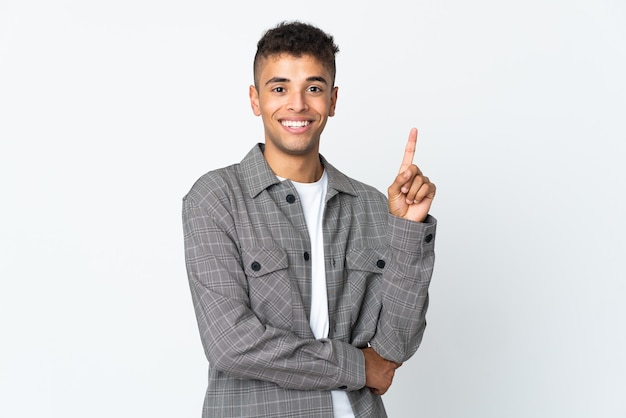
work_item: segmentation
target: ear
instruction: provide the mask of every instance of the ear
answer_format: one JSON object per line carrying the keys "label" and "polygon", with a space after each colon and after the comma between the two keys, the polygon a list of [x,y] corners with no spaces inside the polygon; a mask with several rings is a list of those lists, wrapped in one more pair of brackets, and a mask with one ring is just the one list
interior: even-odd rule
{"label": "ear", "polygon": [[331,94],[330,103],[329,116],[332,117],[335,115],[335,111],[338,95],[338,88],[339,87],[335,86],[332,91]]}
{"label": "ear", "polygon": [[255,116],[259,116],[261,115],[261,111],[259,103],[259,97],[258,92],[254,85],[250,85],[249,88],[249,95],[251,107]]}

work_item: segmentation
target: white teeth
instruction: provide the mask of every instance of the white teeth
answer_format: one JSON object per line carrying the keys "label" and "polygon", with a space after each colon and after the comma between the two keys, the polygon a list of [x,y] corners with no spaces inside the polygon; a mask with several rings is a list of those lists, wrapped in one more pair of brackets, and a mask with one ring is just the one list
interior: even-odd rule
{"label": "white teeth", "polygon": [[311,123],[308,121],[283,121],[281,122],[283,126],[295,128],[308,126]]}

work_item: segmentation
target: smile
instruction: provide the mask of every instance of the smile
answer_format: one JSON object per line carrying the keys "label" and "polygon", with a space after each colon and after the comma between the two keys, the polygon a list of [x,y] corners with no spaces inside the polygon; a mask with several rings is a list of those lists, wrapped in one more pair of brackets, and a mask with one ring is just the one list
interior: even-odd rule
{"label": "smile", "polygon": [[298,121],[284,120],[280,122],[283,126],[291,128],[299,128],[308,126],[311,122],[309,121]]}

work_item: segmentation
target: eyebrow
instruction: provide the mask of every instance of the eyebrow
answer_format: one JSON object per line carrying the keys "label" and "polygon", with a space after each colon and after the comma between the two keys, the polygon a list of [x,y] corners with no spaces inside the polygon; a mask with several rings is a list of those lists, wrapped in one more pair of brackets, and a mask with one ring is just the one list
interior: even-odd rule
{"label": "eyebrow", "polygon": [[[270,79],[265,83],[266,87],[268,84],[275,83],[281,83],[290,82],[291,80],[281,77],[274,77]],[[306,79],[306,81],[310,82],[315,81],[320,82],[327,85],[329,83],[323,77],[319,76],[311,76]]]}

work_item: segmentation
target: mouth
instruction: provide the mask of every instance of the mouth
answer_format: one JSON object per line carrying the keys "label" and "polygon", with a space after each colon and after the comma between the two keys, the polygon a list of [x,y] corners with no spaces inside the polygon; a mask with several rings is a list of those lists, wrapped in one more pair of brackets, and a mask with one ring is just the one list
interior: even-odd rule
{"label": "mouth", "polygon": [[280,122],[284,127],[292,129],[304,128],[310,125],[312,121],[306,120],[281,120]]}

